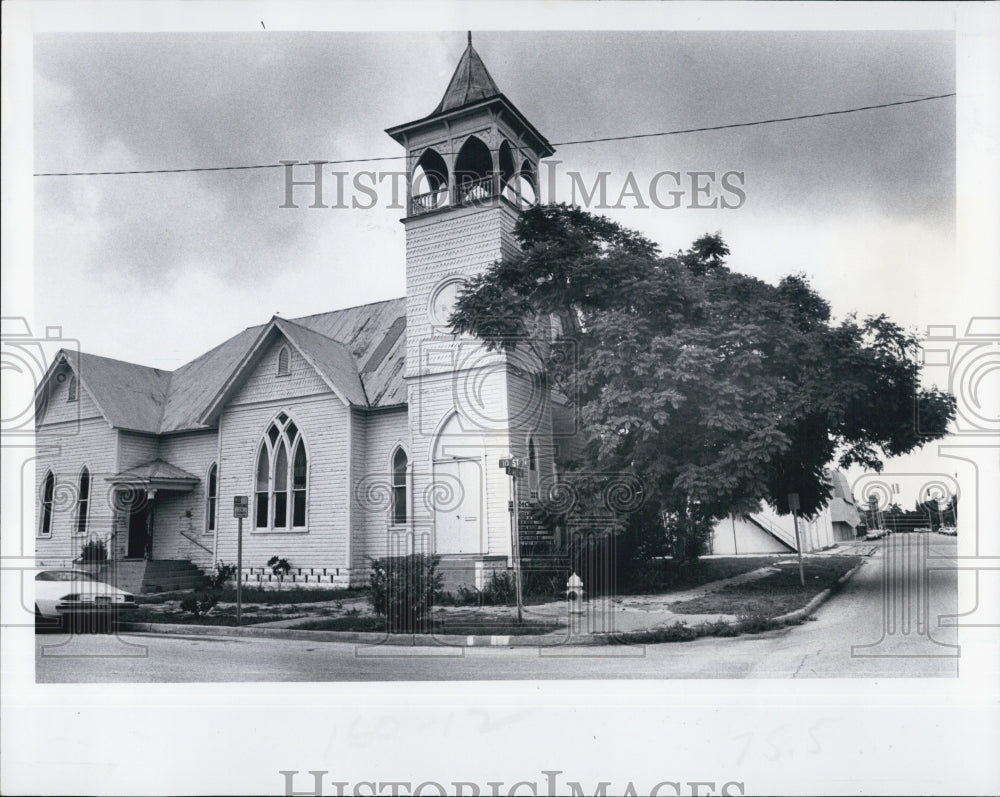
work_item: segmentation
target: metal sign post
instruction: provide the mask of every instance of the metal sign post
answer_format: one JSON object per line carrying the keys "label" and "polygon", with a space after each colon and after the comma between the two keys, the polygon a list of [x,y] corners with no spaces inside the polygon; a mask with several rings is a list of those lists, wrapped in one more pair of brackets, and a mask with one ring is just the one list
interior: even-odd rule
{"label": "metal sign post", "polygon": [[805,588],[804,572],[802,554],[802,547],[800,541],[798,518],[798,513],[800,509],[799,493],[789,493],[788,498],[788,504],[793,516],[795,534],[796,546],[798,553],[798,558],[800,578],[800,585]]}
{"label": "metal sign post", "polygon": [[500,465],[511,478],[511,493],[512,499],[509,505],[511,513],[511,527],[514,569],[515,573],[515,588],[517,608],[517,621],[520,625],[523,621],[523,605],[521,567],[521,555],[519,529],[519,514],[520,506],[518,498],[518,477],[524,475],[522,459],[510,457],[500,459]]}
{"label": "metal sign post", "polygon": [[237,561],[236,580],[237,614],[237,626],[241,625],[242,595],[242,556],[243,534],[243,519],[248,517],[249,503],[248,496],[235,496],[233,512],[238,521]]}

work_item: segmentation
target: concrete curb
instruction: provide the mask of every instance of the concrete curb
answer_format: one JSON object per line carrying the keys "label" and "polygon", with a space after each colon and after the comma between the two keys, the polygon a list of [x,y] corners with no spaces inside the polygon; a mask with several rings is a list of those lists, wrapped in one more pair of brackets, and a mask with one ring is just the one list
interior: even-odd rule
{"label": "concrete curb", "polygon": [[[640,634],[644,631],[607,634],[570,634],[569,629],[542,635],[457,635],[449,634],[429,635],[391,634],[376,632],[324,631],[253,626],[225,626],[136,622],[119,622],[116,627],[118,631],[197,636],[217,636],[285,639],[331,643],[352,643],[375,647],[383,646],[445,648],[490,647],[532,647],[599,646],[613,644],[627,644],[628,633]],[[805,607],[771,619],[782,624],[798,622],[811,614],[832,595],[833,590],[829,588],[816,595]],[[845,584],[867,561],[863,560],[838,579],[838,584]]]}
{"label": "concrete curb", "polygon": [[[772,618],[773,621],[785,624],[790,623],[794,623],[804,619],[810,615],[820,606],[830,598],[833,593],[833,588],[827,588],[818,594],[803,608]],[[866,560],[862,560],[849,571],[838,579],[838,585],[843,585],[864,565]]]}
{"label": "concrete curb", "polygon": [[590,646],[610,644],[609,637],[594,635],[574,635],[558,632],[542,635],[456,635],[446,634],[432,635],[388,634],[377,632],[322,631],[294,629],[200,625],[138,622],[120,622],[117,626],[118,631],[182,635],[288,639],[332,643],[352,643],[374,646],[432,647],[528,647]]}

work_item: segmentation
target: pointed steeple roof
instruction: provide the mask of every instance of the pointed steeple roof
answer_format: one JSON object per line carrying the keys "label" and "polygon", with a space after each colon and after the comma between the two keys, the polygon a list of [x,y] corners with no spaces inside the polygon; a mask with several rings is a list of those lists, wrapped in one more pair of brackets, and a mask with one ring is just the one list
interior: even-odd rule
{"label": "pointed steeple roof", "polygon": [[459,62],[442,99],[431,115],[435,115],[462,107],[468,104],[491,98],[502,94],[486,68],[481,58],[472,45],[471,30],[468,34],[468,44]]}

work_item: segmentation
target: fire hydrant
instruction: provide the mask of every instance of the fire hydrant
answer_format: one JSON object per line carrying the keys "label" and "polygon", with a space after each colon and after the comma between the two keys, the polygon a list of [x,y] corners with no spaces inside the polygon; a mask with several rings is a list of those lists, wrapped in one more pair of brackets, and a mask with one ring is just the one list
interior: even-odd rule
{"label": "fire hydrant", "polygon": [[584,613],[583,601],[584,595],[583,583],[579,576],[574,572],[568,580],[567,585],[566,595],[569,606],[569,610],[570,614],[580,614]]}

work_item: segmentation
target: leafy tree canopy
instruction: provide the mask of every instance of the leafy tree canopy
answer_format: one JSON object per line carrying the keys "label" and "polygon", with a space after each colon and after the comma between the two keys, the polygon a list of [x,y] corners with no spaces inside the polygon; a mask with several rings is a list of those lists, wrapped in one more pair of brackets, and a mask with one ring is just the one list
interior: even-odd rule
{"label": "leafy tree canopy", "polygon": [[822,469],[837,457],[842,467],[858,464],[879,472],[885,458],[903,454],[944,435],[956,409],[952,395],[919,387],[918,340],[883,315],[832,322],[829,304],[799,275],[786,277],[776,286],[730,270],[724,263],[729,251],[719,234],[703,236],[687,250],[663,257],[654,243],[606,218],[560,204],[526,210],[515,228],[522,252],[470,280],[451,317],[453,330],[479,336],[489,348],[510,350],[536,342],[550,319],[557,319],[563,337],[573,340],[578,356],[546,364],[551,378],[576,400],[583,437],[581,469],[630,471],[642,477],[655,504],[672,513],[696,513],[705,523],[733,511],[747,511],[764,499],[780,512],[788,512],[787,494],[798,492],[803,514],[815,514],[830,497]]}

